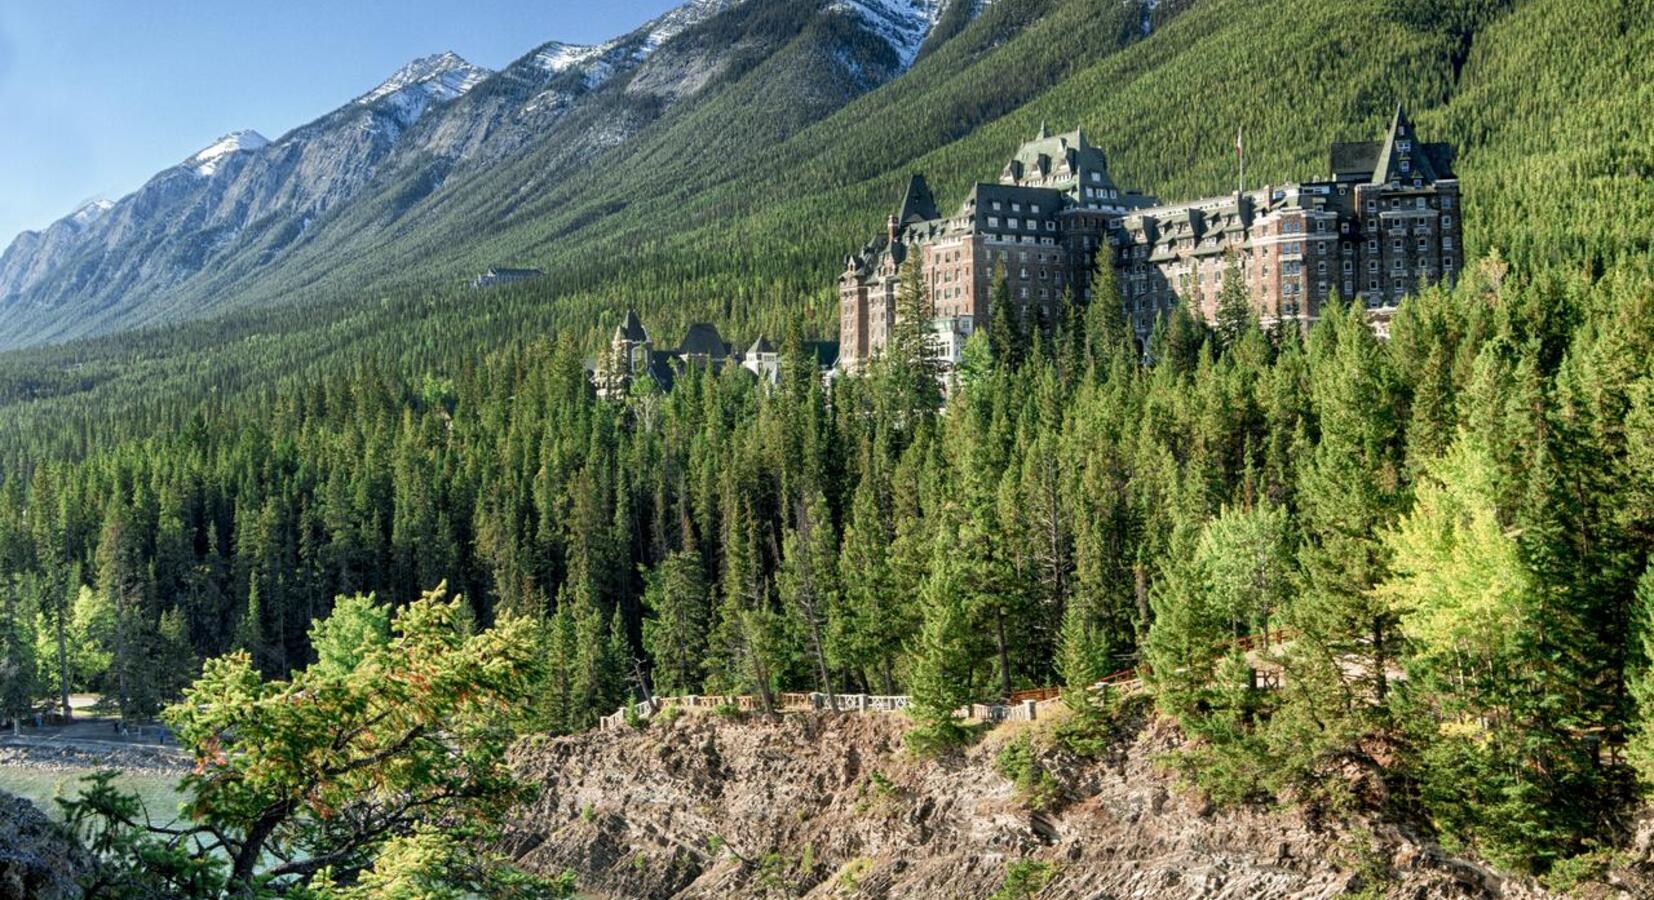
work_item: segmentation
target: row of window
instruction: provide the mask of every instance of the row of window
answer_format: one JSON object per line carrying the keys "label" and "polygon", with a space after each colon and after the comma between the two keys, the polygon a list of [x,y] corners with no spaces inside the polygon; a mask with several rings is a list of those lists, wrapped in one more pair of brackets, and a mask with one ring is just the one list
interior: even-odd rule
{"label": "row of window", "polygon": [[[1010,208],[1012,212],[1022,212],[1023,203],[1014,201],[1010,203]],[[1041,212],[1041,208],[1039,204],[1029,204],[1029,212],[1033,214],[1037,215]],[[995,211],[1001,211],[1003,207],[1001,201],[996,200],[991,202],[991,208]]]}
{"label": "row of window", "polygon": [[[1413,208],[1419,209],[1434,208],[1435,204],[1424,197],[1414,198]],[[1439,202],[1442,209],[1452,209],[1454,197],[1450,194],[1440,196]],[[1377,198],[1368,198],[1366,202],[1366,211],[1371,212],[1376,212],[1379,205]],[[1392,197],[1390,201],[1390,207],[1393,211],[1402,209],[1404,198]]]}

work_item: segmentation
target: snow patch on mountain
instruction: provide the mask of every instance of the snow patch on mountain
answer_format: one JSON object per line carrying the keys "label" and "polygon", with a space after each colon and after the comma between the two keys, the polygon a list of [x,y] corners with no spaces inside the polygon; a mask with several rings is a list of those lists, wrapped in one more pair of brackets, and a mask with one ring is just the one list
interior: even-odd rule
{"label": "snow patch on mountain", "polygon": [[428,101],[442,102],[453,99],[469,91],[491,74],[489,70],[470,63],[451,50],[414,60],[400,69],[387,80],[355,101],[361,105],[372,105],[388,97],[418,87]]}
{"label": "snow patch on mountain", "polygon": [[186,161],[185,166],[201,177],[210,177],[216,173],[224,159],[234,153],[260,150],[271,142],[255,130],[242,130],[224,136]]}
{"label": "snow patch on mountain", "polygon": [[67,217],[68,221],[77,226],[83,228],[98,220],[114,206],[114,201],[100,198],[89,202],[78,208]]}
{"label": "snow patch on mountain", "polygon": [[[534,64],[544,72],[556,74],[582,66],[586,89],[595,89],[612,78],[618,72],[630,69],[650,58],[665,44],[695,25],[739,4],[745,0],[693,0],[646,23],[631,34],[596,45],[573,45],[555,41],[542,46],[533,57]],[[549,105],[536,98],[534,106]]]}
{"label": "snow patch on mountain", "polygon": [[937,24],[946,0],[835,0],[827,9],[857,17],[875,34],[885,40],[896,54],[903,70],[911,66],[925,40]]}
{"label": "snow patch on mountain", "polygon": [[591,60],[603,54],[613,44],[595,45],[572,45],[554,41],[541,47],[536,53],[533,60],[534,65],[548,73],[559,73]]}

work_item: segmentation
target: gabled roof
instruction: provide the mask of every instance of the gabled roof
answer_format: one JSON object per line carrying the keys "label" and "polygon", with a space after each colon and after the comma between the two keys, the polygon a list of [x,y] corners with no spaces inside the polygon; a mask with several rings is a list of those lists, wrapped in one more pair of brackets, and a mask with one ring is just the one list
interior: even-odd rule
{"label": "gabled roof", "polygon": [[628,309],[623,322],[616,328],[615,339],[638,343],[648,342],[650,337],[633,309]]}
{"label": "gabled roof", "polygon": [[932,193],[923,175],[914,173],[910,178],[897,214],[897,222],[903,225],[937,219],[941,218]]}
{"label": "gabled roof", "polygon": [[[1343,181],[1364,180],[1377,184],[1411,180],[1415,175],[1427,182],[1454,177],[1452,169],[1455,153],[1452,144],[1419,142],[1410,119],[1402,106],[1398,104],[1384,139],[1377,142],[1336,142],[1331,147],[1331,167],[1335,179]],[[1407,171],[1402,171],[1404,161]]]}
{"label": "gabled roof", "polygon": [[1103,179],[1095,184],[1107,187],[1114,187],[1104,151],[1091,145],[1082,128],[1053,137],[1042,122],[1041,131],[1035,139],[1022,145],[1005,168],[1002,179],[1021,181],[1036,173],[1041,177],[1047,177],[1064,164],[1075,179],[1084,177],[1081,173],[1100,172]]}
{"label": "gabled roof", "polygon": [[689,328],[685,337],[676,352],[681,356],[703,356],[713,359],[719,359],[729,356],[729,346],[723,339],[714,325],[707,323],[694,323]]}
{"label": "gabled roof", "polygon": [[776,352],[773,346],[766,337],[760,335],[746,352],[747,357],[752,357],[761,354],[772,354]]}

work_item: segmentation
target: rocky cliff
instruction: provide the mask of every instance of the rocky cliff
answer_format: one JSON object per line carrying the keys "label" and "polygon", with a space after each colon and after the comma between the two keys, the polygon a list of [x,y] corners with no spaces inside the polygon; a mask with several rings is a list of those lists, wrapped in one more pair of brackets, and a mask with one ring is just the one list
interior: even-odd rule
{"label": "rocky cliff", "polygon": [[[548,873],[571,869],[591,892],[614,897],[744,897],[777,896],[1131,898],[1322,898],[1375,890],[1370,896],[1421,898],[1548,896],[1532,884],[1509,879],[1476,862],[1453,857],[1394,824],[1357,814],[1334,821],[1289,809],[1216,809],[1180,785],[1156,763],[1178,740],[1175,729],[1139,713],[1100,760],[1083,760],[1041,738],[1030,741],[1056,785],[1050,812],[1030,812],[1027,796],[996,770],[995,758],[1022,733],[1049,728],[1049,722],[1005,725],[962,754],[935,763],[916,759],[903,749],[904,717],[844,714],[735,722],[707,715],[573,738],[525,741],[514,753],[520,773],[543,784],[540,796],[511,829],[507,851],[530,869]],[[1596,896],[1630,896],[1640,889],[1621,878]]]}
{"label": "rocky cliff", "polygon": [[76,880],[90,870],[91,860],[87,853],[59,827],[26,800],[0,793],[0,900],[54,900],[83,896]]}

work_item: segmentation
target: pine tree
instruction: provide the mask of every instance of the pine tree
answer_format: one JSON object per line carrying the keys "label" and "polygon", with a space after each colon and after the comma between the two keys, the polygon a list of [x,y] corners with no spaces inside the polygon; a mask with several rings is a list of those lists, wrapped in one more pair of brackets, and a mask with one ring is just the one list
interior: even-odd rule
{"label": "pine tree", "polygon": [[865,474],[854,494],[839,560],[839,576],[844,600],[832,621],[830,644],[839,649],[832,655],[844,659],[863,673],[863,680],[872,686],[876,675],[879,690],[887,694],[895,694],[894,661],[907,632],[904,609],[900,605],[890,567],[890,549],[893,536],[878,505],[875,473]]}
{"label": "pine tree", "polygon": [[922,752],[935,752],[959,743],[965,736],[958,711],[970,698],[973,617],[971,610],[976,592],[957,551],[958,528],[950,523],[938,528],[933,546],[931,567],[920,595],[922,622],[914,651],[911,693],[916,728],[907,736],[911,746]]}
{"label": "pine tree", "polygon": [[1215,320],[1215,332],[1224,351],[1228,352],[1237,347],[1246,333],[1256,327],[1256,319],[1237,259],[1231,254],[1225,269],[1216,307]]}
{"label": "pine tree", "polygon": [[1405,495],[1398,396],[1387,356],[1358,309],[1331,307],[1312,336],[1310,378],[1321,437],[1308,461],[1299,468],[1298,496],[1305,539],[1299,554],[1306,587],[1291,611],[1292,623],[1303,633],[1296,645],[1303,665],[1316,667],[1316,678],[1334,692],[1315,698],[1303,693],[1305,702],[1332,702],[1335,708],[1315,712],[1355,727],[1385,713],[1390,670],[1400,650],[1392,611],[1374,596],[1372,588],[1387,576],[1387,554],[1377,535],[1399,512]]}
{"label": "pine tree", "polygon": [[995,366],[1002,371],[1014,371],[1021,366],[1027,347],[1027,342],[1024,330],[1024,316],[1019,313],[1014,301],[1003,264],[997,264],[992,275],[990,323],[988,334]]}
{"label": "pine tree", "polygon": [[1086,361],[1090,370],[1100,375],[1109,371],[1115,357],[1125,354],[1136,360],[1134,335],[1125,313],[1124,301],[1113,263],[1113,249],[1106,243],[1098,249],[1089,284],[1089,299],[1085,312]]}
{"label": "pine tree", "polygon": [[839,603],[837,577],[838,541],[833,532],[824,495],[815,494],[799,507],[796,526],[784,538],[782,567],[778,575],[778,588],[782,602],[796,613],[804,628],[809,648],[815,662],[820,690],[827,695],[829,705],[833,707],[832,666],[827,652],[826,627]]}
{"label": "pine tree", "polygon": [[646,578],[645,604],[651,616],[644,623],[645,647],[654,663],[653,677],[656,692],[669,695],[698,693],[702,685],[702,661],[710,615],[706,585],[699,554],[691,550],[672,552]]}

